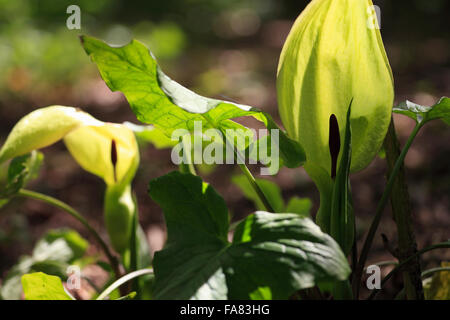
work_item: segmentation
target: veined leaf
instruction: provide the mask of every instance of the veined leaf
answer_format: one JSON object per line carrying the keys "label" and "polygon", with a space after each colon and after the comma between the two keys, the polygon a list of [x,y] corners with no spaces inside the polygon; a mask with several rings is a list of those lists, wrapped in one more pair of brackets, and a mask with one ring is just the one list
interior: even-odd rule
{"label": "veined leaf", "polygon": [[418,123],[425,123],[431,120],[440,119],[446,123],[446,124],[450,125],[450,98],[442,97],[439,102],[432,106],[424,106],[408,101],[401,103],[400,105],[393,108],[393,112],[407,116],[414,120]]}
{"label": "veined leaf", "polygon": [[224,201],[212,187],[202,182],[198,176],[173,172],[150,182],[150,195],[163,209],[168,229],[168,239],[165,249],[155,254],[154,262],[155,278],[155,299],[235,299],[264,298],[283,299],[288,298],[295,290],[311,287],[318,283],[346,279],[350,271],[347,261],[337,243],[310,220],[295,214],[257,212],[240,223],[236,229],[233,242],[227,242],[227,234],[229,226],[227,209]]}
{"label": "veined leaf", "polygon": [[[175,130],[184,129],[190,131],[194,131],[194,122],[201,121],[203,129],[215,128],[222,131],[228,129],[240,129],[244,131],[250,130],[229,119],[244,116],[252,116],[265,124],[268,129],[279,129],[271,117],[267,114],[255,108],[231,102],[203,97],[193,92],[174,81],[162,72],[155,59],[145,45],[135,40],[122,47],[112,47],[105,43],[92,37],[82,36],[81,40],[86,52],[97,65],[102,77],[111,90],[123,92],[137,117],[142,122],[154,125],[170,137]],[[280,152],[284,164],[289,167],[295,167],[300,165],[306,160],[302,147],[296,142],[288,138],[284,132],[280,130],[279,140]]]}
{"label": "veined leaf", "polygon": [[37,272],[39,273],[26,274],[22,276],[22,285],[26,300],[72,300],[72,298],[65,292],[62,284],[61,279],[55,276],[51,276],[41,272]]}

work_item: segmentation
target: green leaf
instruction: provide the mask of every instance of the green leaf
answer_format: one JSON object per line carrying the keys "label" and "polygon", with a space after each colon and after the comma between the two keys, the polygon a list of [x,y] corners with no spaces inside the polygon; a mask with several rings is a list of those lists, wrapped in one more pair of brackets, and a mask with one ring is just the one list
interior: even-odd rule
{"label": "green leaf", "polygon": [[6,182],[4,182],[4,186],[0,186],[0,197],[4,204],[31,180],[37,177],[40,168],[43,160],[43,154],[37,151],[32,151],[31,153],[21,156],[15,158],[10,162],[7,173]]}
{"label": "green leaf", "polygon": [[[228,253],[236,260],[232,261],[229,287],[230,295],[243,299],[248,292],[253,292],[255,287],[267,287],[271,288],[273,299],[285,299],[296,290],[308,288],[320,283],[330,281],[334,279],[346,279],[350,271],[348,264],[338,245],[332,238],[325,234],[309,218],[305,218],[296,214],[284,213],[273,214],[265,212],[257,212],[245,220],[237,227],[233,241],[234,246]],[[248,276],[249,280],[243,281]]]}
{"label": "green leaf", "polygon": [[442,97],[436,105],[430,106],[424,106],[408,101],[401,103],[400,105],[393,108],[393,112],[407,116],[413,119],[418,123],[425,123],[432,120],[437,119],[443,120],[446,124],[450,125],[450,98]]}
{"label": "green leaf", "polygon": [[26,301],[27,300],[73,300],[65,291],[60,278],[55,276],[48,275],[41,272],[26,274],[22,276],[22,280],[21,280]]}
{"label": "green leaf", "polygon": [[[279,130],[279,139],[278,146],[280,154],[280,157],[286,167],[291,168],[295,168],[300,166],[304,164],[306,160],[306,155],[304,150],[300,143],[288,137],[285,131],[281,130],[270,115],[263,112],[258,115],[254,117],[263,122],[268,130]],[[267,145],[271,147],[271,140],[272,134],[267,137],[269,140]]]}
{"label": "green leaf", "polygon": [[[123,92],[139,120],[145,123],[154,124],[170,136],[173,130],[183,128],[189,130],[193,129],[193,121],[211,120],[204,123],[204,127],[215,127],[220,122],[233,117],[246,115],[251,107],[237,105],[217,100],[204,98],[179,85],[162,73],[147,47],[138,41],[134,40],[124,47],[112,47],[101,41],[91,37],[82,36],[81,40],[85,50],[98,67],[101,75],[111,90]],[[220,113],[214,108],[221,104]],[[213,111],[210,115],[209,111]]]}
{"label": "green leaf", "polygon": [[[258,185],[266,197],[273,209],[277,212],[284,212],[284,202],[282,197],[280,188],[275,183],[265,179],[255,179]],[[232,177],[232,181],[235,185],[239,187],[246,197],[254,203],[257,210],[266,210],[264,205],[246,177],[242,175]]]}
{"label": "green leaf", "polygon": [[185,235],[192,233],[193,230],[199,230],[190,235],[189,241],[202,240],[214,240],[214,242],[226,243],[229,223],[228,210],[224,201],[216,192],[212,187],[205,183],[198,177],[193,176],[189,174],[182,174],[175,171],[163,176],[155,179],[150,182],[149,192],[151,197],[155,201],[163,208],[167,225],[173,228],[175,232],[169,232],[167,243],[168,247],[173,242],[186,242]]}
{"label": "green leaf", "polygon": [[67,274],[66,272],[69,265],[68,263],[61,261],[48,260],[44,260],[42,261],[38,261],[34,262],[30,269],[30,271],[37,272],[41,272],[59,277],[63,280],[67,280]]}
{"label": "green leaf", "polygon": [[155,299],[238,299],[261,298],[285,299],[298,289],[311,287],[318,283],[347,278],[350,270],[345,257],[336,242],[309,219],[293,214],[258,212],[248,217],[237,226],[232,244],[227,241],[227,232],[229,227],[227,209],[224,201],[212,187],[202,182],[198,176],[173,172],[150,182],[150,196],[163,208],[168,230],[168,238],[165,248],[155,254],[154,262],[155,278]]}
{"label": "green leaf", "polygon": [[23,274],[39,271],[54,275],[66,279],[67,275],[66,272],[69,265],[74,263],[84,255],[88,246],[88,242],[79,235],[76,231],[68,229],[62,229],[60,230],[51,230],[36,243],[31,256],[25,256],[20,259],[19,263],[12,267],[5,277],[0,293],[2,299],[15,300],[20,299],[21,292],[20,279]]}
{"label": "green leaf", "polygon": [[310,211],[312,207],[312,203],[310,199],[306,198],[301,198],[294,196],[289,201],[286,207],[285,212],[291,213],[295,213],[305,217],[310,217]]}
{"label": "green leaf", "polygon": [[[86,52],[97,65],[103,79],[112,91],[120,91],[124,93],[131,107],[139,120],[145,123],[152,124],[170,137],[175,130],[184,129],[193,132],[195,120],[201,122],[203,129],[215,128],[222,131],[228,129],[240,129],[248,133],[249,129],[229,119],[244,116],[252,116],[265,124],[268,129],[280,129],[268,114],[255,108],[222,100],[206,98],[195,93],[175,82],[162,72],[153,56],[146,46],[140,42],[135,40],[122,47],[112,47],[102,41],[86,36],[81,36],[81,41]],[[285,165],[289,167],[298,167],[305,161],[305,155],[301,146],[296,142],[288,138],[284,131],[279,130],[279,141],[280,155]]]}
{"label": "green leaf", "polygon": [[167,137],[162,131],[151,125],[141,126],[143,125],[137,125],[133,123],[129,122],[124,122],[124,125],[131,129],[134,133],[138,140],[138,142],[145,143],[149,143],[153,145],[158,149],[170,148],[176,145],[178,141],[174,141]]}

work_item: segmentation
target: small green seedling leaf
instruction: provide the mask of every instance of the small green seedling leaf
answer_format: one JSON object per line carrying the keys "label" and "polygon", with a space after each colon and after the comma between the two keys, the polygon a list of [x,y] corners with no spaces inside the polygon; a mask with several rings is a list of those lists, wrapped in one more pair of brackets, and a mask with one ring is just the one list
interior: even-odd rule
{"label": "small green seedling leaf", "polygon": [[65,291],[60,278],[55,276],[48,275],[40,272],[23,275],[21,280],[26,301],[27,300],[73,300]]}
{"label": "small green seedling leaf", "polygon": [[232,243],[228,243],[227,236],[229,227],[227,206],[224,201],[211,186],[205,183],[197,176],[174,172],[152,180],[149,187],[150,196],[162,207],[168,228],[168,238],[165,248],[155,254],[154,262],[155,280],[154,299],[241,299],[260,298],[285,299],[297,290],[311,287],[318,283],[346,279],[350,272],[347,260],[336,242],[309,219],[293,214],[258,212],[249,216],[237,226]]}
{"label": "small green seedling leaf", "polygon": [[[169,78],[160,68],[152,54],[145,45],[138,41],[134,40],[122,47],[112,47],[104,42],[88,36],[81,36],[81,41],[86,52],[97,65],[103,79],[112,91],[119,91],[123,92],[136,116],[141,122],[153,125],[170,137],[175,130],[184,129],[193,132],[195,122],[201,122],[204,130],[214,128],[223,131],[227,129],[240,129],[244,135],[249,134],[249,129],[231,120],[231,119],[243,116],[252,116],[265,124],[268,129],[280,129],[269,115],[255,108],[227,101],[209,98],[198,95]],[[284,131],[279,130],[279,142],[280,156],[287,167],[296,167],[302,165],[305,160],[305,155],[302,147],[296,142],[288,137]],[[246,150],[247,144],[236,146],[242,150]]]}
{"label": "small green seedling leaf", "polygon": [[436,105],[430,106],[424,106],[408,101],[401,103],[400,105],[393,108],[393,112],[407,116],[416,121],[416,123],[425,123],[432,120],[440,119],[450,126],[450,98],[442,97]]}

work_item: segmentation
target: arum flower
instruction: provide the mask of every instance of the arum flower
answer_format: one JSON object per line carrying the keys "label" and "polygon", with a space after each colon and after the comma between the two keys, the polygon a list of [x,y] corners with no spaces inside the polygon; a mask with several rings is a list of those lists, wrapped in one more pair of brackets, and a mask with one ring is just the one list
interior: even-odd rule
{"label": "arum flower", "polygon": [[[344,141],[347,111],[351,102],[351,122],[352,138],[351,173],[363,169],[370,163],[380,149],[390,121],[393,102],[393,78],[379,30],[373,27],[373,17],[369,13],[373,7],[372,0],[312,0],[295,22],[283,48],[278,66],[277,85],[280,117],[289,135],[300,143],[305,150],[307,159],[305,169],[317,185],[321,194],[321,208],[319,212],[318,221],[326,230],[329,226],[320,221],[323,211],[328,209],[333,177],[339,160],[331,156],[329,142],[337,139],[331,135],[338,135],[340,141]],[[330,132],[330,123],[337,123],[336,129]]]}
{"label": "arum flower", "polygon": [[83,169],[104,179],[105,183],[109,186],[117,184],[128,184],[134,176],[139,160],[137,143],[133,132],[127,127],[120,124],[104,123],[103,125],[97,126],[83,126],[71,132],[64,137],[64,141],[69,151]]}
{"label": "arum flower", "polygon": [[76,108],[61,106],[52,106],[33,111],[20,120],[12,130],[0,151],[0,162],[28,153],[34,150],[48,146],[62,139],[73,157],[83,169],[102,178],[107,186],[105,197],[105,222],[113,246],[120,254],[129,246],[132,218],[136,208],[135,204],[132,198],[130,185],[139,164],[139,155],[137,143],[133,131],[124,125],[103,122]]}
{"label": "arum flower", "polygon": [[21,119],[14,127],[0,151],[0,163],[12,158],[26,154],[34,150],[48,146],[62,139],[66,134],[83,125],[90,125],[97,126],[103,123],[88,114],[78,109],[72,107],[54,106],[44,108],[37,109]]}

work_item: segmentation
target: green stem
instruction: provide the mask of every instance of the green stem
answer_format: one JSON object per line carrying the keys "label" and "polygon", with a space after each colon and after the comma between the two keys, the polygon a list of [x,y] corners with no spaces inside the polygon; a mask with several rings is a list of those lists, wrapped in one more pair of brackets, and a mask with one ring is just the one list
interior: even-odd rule
{"label": "green stem", "polygon": [[69,214],[81,223],[92,234],[99,244],[107,257],[113,270],[115,274],[116,279],[120,278],[120,273],[118,261],[116,257],[111,253],[107,245],[95,230],[90,226],[88,222],[80,213],[70,206],[63,202],[53,197],[29,190],[23,189],[18,191],[17,195],[24,197],[33,199],[41,201],[61,209]]}
{"label": "green stem", "polygon": [[179,166],[179,171],[182,173],[191,173],[193,175],[197,175],[196,172],[195,167],[193,163],[185,164],[183,161]]}
{"label": "green stem", "polygon": [[153,274],[153,269],[142,269],[130,273],[122,277],[114,282],[99,295],[96,300],[102,300],[112,293],[114,290],[118,288],[123,284],[133,279],[143,275],[149,274]]}
{"label": "green stem", "polygon": [[363,270],[375,235],[380,222],[383,211],[389,199],[396,177],[399,172],[408,151],[417,134],[423,125],[423,122],[417,124],[413,130],[401,152],[397,160],[390,176],[383,194],[377,206],[374,218],[370,227],[362,249],[357,268],[353,278],[353,289],[356,300],[359,295],[360,284]]}
{"label": "green stem", "polygon": [[245,175],[255,191],[265,207],[267,211],[271,212],[275,212],[275,211],[269,202],[259,186],[256,181],[254,177],[251,173],[247,166],[244,164],[239,164],[239,166],[244,174]]}
{"label": "green stem", "polygon": [[[194,163],[193,164],[191,143],[187,144],[185,140],[186,138],[187,137],[182,137],[181,136],[180,141],[183,145],[183,160],[186,159],[187,164],[183,161],[180,163],[179,168],[180,172],[185,173],[190,173],[193,175],[197,175]],[[190,139],[190,136],[187,138]],[[185,155],[184,153],[185,151],[186,153]]]}
{"label": "green stem", "polygon": [[244,174],[247,178],[250,184],[254,190],[257,194],[259,198],[268,212],[274,213],[275,211],[257,183],[254,177],[248,168],[245,164],[245,160],[236,148],[231,144],[227,138],[226,134],[220,129],[219,131],[221,132],[223,140],[228,148],[231,148],[234,152],[234,157],[240,168]]}
{"label": "green stem", "polygon": [[387,274],[385,278],[381,281],[380,289],[376,289],[372,292],[368,298],[368,300],[374,299],[378,293],[383,287],[386,283],[394,274],[402,269],[407,263],[426,252],[437,249],[450,248],[450,241],[446,241],[448,242],[437,243],[439,244],[432,245],[421,250],[420,250],[416,253],[397,265],[392,271]]}

